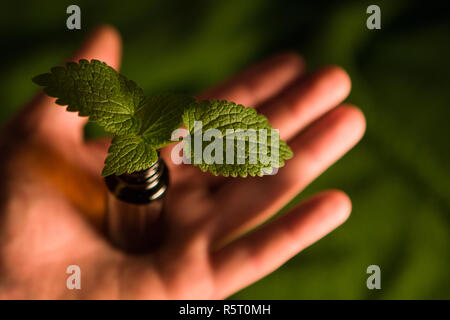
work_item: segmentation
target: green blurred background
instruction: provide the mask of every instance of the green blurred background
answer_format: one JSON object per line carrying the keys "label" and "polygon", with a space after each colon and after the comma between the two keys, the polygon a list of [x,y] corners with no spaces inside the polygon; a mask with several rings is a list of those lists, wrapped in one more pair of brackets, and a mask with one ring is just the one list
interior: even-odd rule
{"label": "green blurred background", "polygon": [[[341,188],[349,194],[353,202],[353,214],[347,223],[321,241],[305,250],[277,271],[237,294],[232,298],[257,299],[337,299],[358,298],[365,299],[450,298],[449,251],[450,195],[449,145],[450,87],[450,12],[439,2],[386,1],[382,2],[348,1],[259,1],[247,0],[129,1],[58,1],[9,2],[0,12],[0,29],[2,44],[0,79],[0,120],[2,124],[38,90],[30,79],[61,61],[73,51],[92,28],[101,23],[109,23],[117,27],[123,35],[124,48],[122,72],[143,86],[145,92],[170,91],[196,93],[269,54],[288,49],[297,51],[305,57],[310,71],[324,64],[339,64],[349,72],[353,82],[352,92],[348,100],[361,108],[367,116],[367,132],[362,142],[302,193],[296,201],[324,188]],[[79,4],[82,14],[82,31],[66,30],[66,7],[71,4]],[[368,290],[366,286],[366,268],[372,264],[380,265],[382,273],[381,290]],[[382,30],[366,29],[366,7],[377,3],[381,8]]]}

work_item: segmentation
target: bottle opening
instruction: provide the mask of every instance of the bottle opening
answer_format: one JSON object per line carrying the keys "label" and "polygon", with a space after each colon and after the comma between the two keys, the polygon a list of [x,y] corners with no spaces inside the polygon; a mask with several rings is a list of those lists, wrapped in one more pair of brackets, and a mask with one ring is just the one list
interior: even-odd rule
{"label": "bottle opening", "polygon": [[119,199],[126,202],[136,204],[145,204],[160,198],[164,195],[168,187],[169,179],[168,171],[164,162],[162,159],[159,159],[148,168],[144,170],[120,175],[110,175],[105,178],[105,182],[110,192]]}

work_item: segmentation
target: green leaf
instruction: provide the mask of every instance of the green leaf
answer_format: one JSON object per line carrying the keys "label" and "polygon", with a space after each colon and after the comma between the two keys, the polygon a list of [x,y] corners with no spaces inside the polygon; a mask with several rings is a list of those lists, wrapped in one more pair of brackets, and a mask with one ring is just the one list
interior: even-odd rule
{"label": "green leaf", "polygon": [[102,176],[107,176],[112,174],[119,175],[125,173],[130,173],[146,169],[158,159],[157,151],[153,146],[149,144],[140,136],[134,135],[128,136],[116,136],[112,141],[112,143],[108,151],[108,155],[105,161],[105,166],[102,172]]}
{"label": "green leaf", "polygon": [[[190,108],[186,110],[183,116],[183,121],[190,134],[191,144],[187,144],[185,151],[193,164],[199,166],[202,171],[209,171],[215,175],[220,174],[224,176],[241,177],[261,175],[272,172],[272,168],[281,168],[284,164],[284,160],[291,158],[293,154],[287,144],[279,138],[278,132],[271,127],[265,117],[257,113],[254,108],[246,108],[231,102],[214,100],[209,102],[205,100],[197,104],[192,104]],[[217,163],[203,158],[195,160],[195,135],[200,133],[205,134],[208,129],[216,129],[220,131],[222,142],[222,163]],[[227,140],[234,138],[232,163],[227,163],[226,158],[229,151],[226,147]],[[240,135],[234,136],[226,131],[231,128],[236,132],[247,133],[254,132],[255,136]],[[202,140],[201,152],[204,152],[211,142]],[[267,158],[261,157],[259,153],[260,148],[267,148]],[[193,124],[197,121],[201,121],[202,127],[197,127]],[[212,157],[216,156],[216,151],[210,153]],[[266,141],[260,140],[263,136],[267,136]],[[276,147],[276,140],[280,141]],[[273,156],[272,162],[268,160]],[[266,129],[265,134],[261,129]],[[212,136],[211,141],[216,140]]]}
{"label": "green leaf", "polygon": [[182,126],[182,116],[184,112],[195,100],[193,97],[177,94],[164,93],[151,96],[148,98],[138,114],[138,115],[142,120],[142,127],[140,132],[148,143],[152,145],[156,148],[160,148],[175,141],[171,141],[172,132]]}
{"label": "green leaf", "polygon": [[[56,103],[67,107],[67,111],[78,112],[79,116],[88,116],[90,121],[95,122],[115,136],[109,149],[102,175],[130,173],[146,169],[159,158],[156,150],[175,141],[170,140],[172,133],[184,123],[193,136],[201,130],[194,125],[198,121],[203,122],[203,132],[213,128],[219,139],[225,147],[221,149],[211,148],[211,143],[200,140],[199,146],[194,146],[188,154],[203,171],[207,170],[216,175],[233,176],[262,175],[284,165],[284,160],[292,157],[292,152],[268,123],[265,117],[257,114],[255,110],[225,101],[203,101],[197,104],[193,97],[175,94],[157,94],[145,99],[142,89],[106,64],[97,60],[81,60],[77,63],[70,62],[64,67],[53,67],[51,71],[33,78],[34,82],[44,87],[44,93],[57,98]],[[231,134],[226,129],[254,131],[255,135],[251,137]],[[230,153],[226,146],[231,136],[235,140]],[[210,158],[197,161],[196,154],[204,155],[209,152]],[[262,157],[259,151],[262,146],[268,150],[266,157]],[[266,130],[268,137],[264,140],[258,140],[264,135],[258,130]],[[210,162],[218,156],[222,155],[223,162]]]}
{"label": "green leaf", "polygon": [[52,68],[50,73],[41,74],[32,79],[35,83],[45,87],[43,91],[50,96],[58,98],[55,103],[63,106],[67,105],[67,111],[79,112],[79,116],[88,116],[90,120],[96,122],[110,133],[125,135],[139,132],[142,121],[135,114],[144,101],[143,91],[132,81],[127,79],[105,63],[94,59],[90,61],[82,59],[78,63],[68,62],[64,68],[60,66]]}

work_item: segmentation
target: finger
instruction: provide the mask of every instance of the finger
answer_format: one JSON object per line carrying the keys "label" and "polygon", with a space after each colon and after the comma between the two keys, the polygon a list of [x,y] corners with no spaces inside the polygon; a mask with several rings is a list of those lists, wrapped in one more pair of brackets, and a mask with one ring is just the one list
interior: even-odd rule
{"label": "finger", "polygon": [[315,123],[301,134],[293,139],[289,143],[294,153],[294,157],[286,162],[285,167],[281,168],[276,175],[259,178],[234,179],[226,183],[217,194],[217,203],[228,203],[214,216],[217,221],[215,231],[213,235],[216,245],[220,246],[265,221],[281,208],[327,168],[341,157],[361,139],[365,129],[365,122],[364,117],[360,110],[352,106],[346,105],[333,110]]}
{"label": "finger", "polygon": [[[38,133],[46,136],[62,138],[63,137],[77,141],[82,141],[83,136],[82,129],[88,118],[79,117],[77,113],[67,112],[64,107],[59,106],[55,104],[55,98],[53,98],[41,93],[34,100],[27,108],[26,117],[27,115],[27,121],[32,123],[36,128]],[[71,57],[68,61],[77,61],[81,59],[96,59],[105,62],[114,68],[119,69],[121,54],[121,43],[120,36],[116,30],[109,26],[101,26],[91,33],[76,54]]]}
{"label": "finger", "polygon": [[216,288],[219,288],[218,296],[224,298],[254,282],[275,270],[303,249],[320,239],[344,222],[349,216],[351,209],[351,203],[349,199],[344,193],[337,191],[329,191],[313,197],[274,221],[230,244],[213,255],[212,259],[215,272]]}
{"label": "finger", "polygon": [[351,87],[351,82],[347,73],[342,69],[338,67],[325,67],[308,77],[298,80],[280,94],[262,105],[259,109],[260,112],[267,116],[272,126],[280,130],[280,138],[287,140],[293,136],[312,122],[339,104],[346,98],[350,91]]}
{"label": "finger", "polygon": [[276,94],[292,81],[300,76],[305,71],[305,66],[303,61],[297,53],[287,52],[273,56],[243,71],[224,83],[210,90],[199,96],[200,99],[224,99],[248,106],[254,106]]}

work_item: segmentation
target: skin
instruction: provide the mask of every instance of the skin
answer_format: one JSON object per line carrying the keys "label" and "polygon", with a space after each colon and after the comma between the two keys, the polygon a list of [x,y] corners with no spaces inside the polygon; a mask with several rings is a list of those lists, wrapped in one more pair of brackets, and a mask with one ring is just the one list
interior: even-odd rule
{"label": "skin", "polygon": [[[306,247],[314,243],[344,222],[350,214],[351,202],[343,192],[335,190],[325,191],[308,199],[288,212],[252,232],[248,232],[268,219],[358,142],[365,131],[364,115],[356,107],[342,103],[350,91],[350,78],[341,68],[330,66],[306,75],[304,61],[296,53],[282,53],[249,68],[223,84],[204,93],[199,98],[220,98],[255,107],[266,116],[292,148],[294,156],[276,175],[243,179],[215,177],[189,165],[175,166],[170,159],[171,146],[162,150],[162,155],[171,171],[171,187],[167,197],[167,216],[169,228],[166,240],[154,253],[141,256],[130,256],[112,247],[102,234],[99,227],[105,212],[105,187],[100,175],[109,141],[83,141],[82,130],[86,120],[56,105],[53,98],[40,94],[9,122],[1,135],[0,148],[1,159],[0,172],[0,299],[26,298],[103,299],[131,298],[136,299],[222,299],[269,274]],[[121,56],[121,43],[119,34],[112,27],[104,26],[93,32],[73,59],[99,59],[118,69]],[[68,265],[78,265],[81,269],[81,290],[67,290],[66,284]]]}

